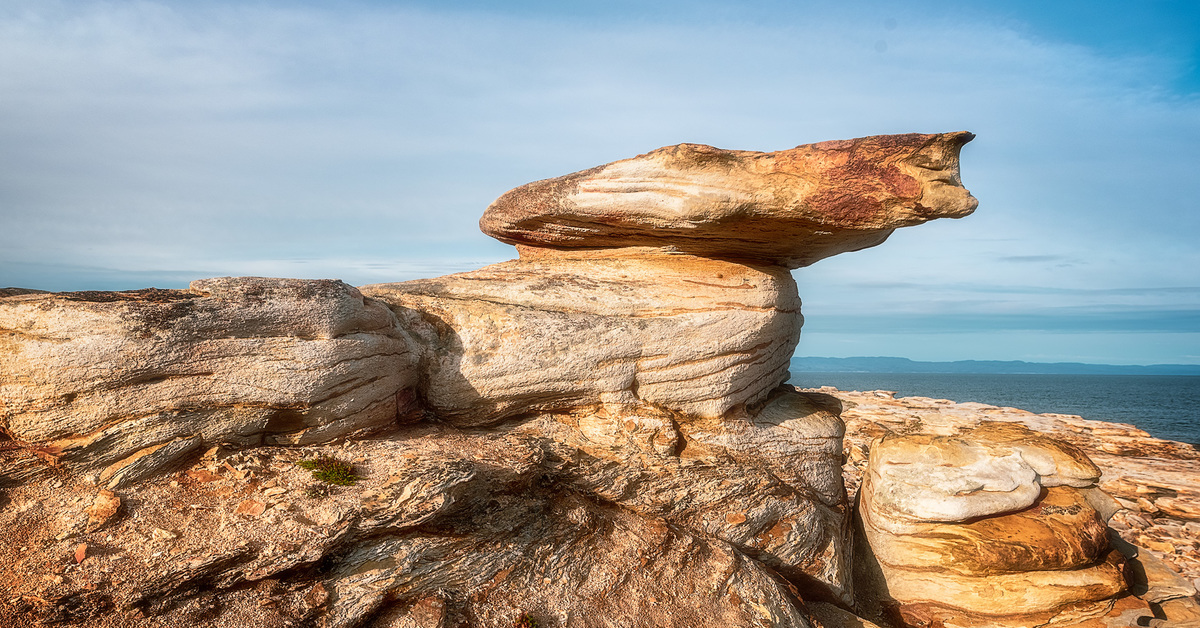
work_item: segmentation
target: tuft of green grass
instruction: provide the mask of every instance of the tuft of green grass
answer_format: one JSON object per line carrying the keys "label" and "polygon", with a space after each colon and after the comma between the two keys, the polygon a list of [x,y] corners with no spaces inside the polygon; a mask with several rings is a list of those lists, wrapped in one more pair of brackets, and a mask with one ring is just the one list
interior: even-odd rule
{"label": "tuft of green grass", "polygon": [[298,466],[311,471],[314,478],[327,484],[343,486],[352,486],[361,478],[354,473],[352,465],[332,457],[321,456],[311,460],[302,460],[295,462]]}
{"label": "tuft of green grass", "polygon": [[522,613],[517,619],[514,625],[514,628],[538,628],[537,622],[526,613]]}

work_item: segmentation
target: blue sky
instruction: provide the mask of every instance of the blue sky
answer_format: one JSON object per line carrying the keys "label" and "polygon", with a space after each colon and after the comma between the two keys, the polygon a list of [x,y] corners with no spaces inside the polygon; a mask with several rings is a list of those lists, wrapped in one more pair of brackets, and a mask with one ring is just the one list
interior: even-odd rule
{"label": "blue sky", "polygon": [[851,2],[837,9],[806,2],[708,3],[567,3],[68,2],[0,0],[0,284],[56,290],[182,287],[191,279],[222,275],[337,277],[356,285],[453,273],[515,256],[513,250],[478,233],[477,219],[489,202],[512,187],[686,141],[748,150],[777,150],[808,142],[889,133],[970,130],[979,135],[963,152],[963,181],[981,202],[974,216],[901,230],[880,247],[832,258],[796,272],[807,319],[798,355],[892,355],[926,360],[997,359],[1123,363],[1200,363],[1200,45],[1200,10],[1186,2]]}

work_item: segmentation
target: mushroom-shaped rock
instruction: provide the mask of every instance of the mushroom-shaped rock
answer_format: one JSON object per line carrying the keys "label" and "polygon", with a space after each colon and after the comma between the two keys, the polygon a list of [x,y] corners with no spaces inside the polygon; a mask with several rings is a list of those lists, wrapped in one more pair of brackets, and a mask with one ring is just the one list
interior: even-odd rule
{"label": "mushroom-shaped rock", "polygon": [[698,144],[681,144],[564,176],[530,183],[505,193],[488,208],[479,224],[484,232],[505,242],[541,248],[584,249],[642,246],[720,258],[753,260],[797,268],[836,254],[879,245],[896,229],[943,217],[960,217],[970,214],[978,203],[960,183],[959,150],[975,136],[966,132],[892,135],[815,143],[773,153],[725,150]]}

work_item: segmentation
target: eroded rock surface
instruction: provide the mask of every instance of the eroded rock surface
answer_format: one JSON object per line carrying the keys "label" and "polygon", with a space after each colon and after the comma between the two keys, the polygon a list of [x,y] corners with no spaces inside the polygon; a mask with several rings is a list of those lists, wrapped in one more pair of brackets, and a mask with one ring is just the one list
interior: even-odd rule
{"label": "eroded rock surface", "polygon": [[[990,424],[994,433],[998,422],[1037,432],[1034,441],[1049,438],[1066,443],[1089,458],[1102,473],[1098,486],[1116,502],[1106,504],[1094,490],[1088,490],[1089,503],[1108,524],[1110,540],[1127,560],[1126,579],[1129,591],[1155,609],[1157,618],[1144,625],[1188,626],[1200,616],[1195,590],[1200,582],[1200,524],[1188,514],[1200,500],[1200,456],[1192,445],[1155,438],[1134,426],[1083,419],[1073,415],[1037,414],[1020,409],[918,397],[897,398],[888,391],[849,392],[827,387],[820,390],[841,400],[844,406],[842,416],[847,425],[844,480],[851,496],[860,489],[873,441],[890,434],[952,437]],[[972,541],[949,538],[932,554],[928,543],[919,550],[932,560],[956,551],[969,566],[1002,563],[994,550],[1002,550],[1014,557],[1044,554],[1048,557],[1086,556],[1082,545],[1076,548],[1051,541],[1044,536],[1061,514],[1043,519],[1035,529],[1023,524],[1031,552],[1023,553],[1010,544],[993,542],[989,550],[977,549],[986,560],[967,561],[958,550]],[[1131,600],[1116,605],[1128,613],[1141,612]],[[1119,626],[1138,625],[1130,620],[1123,624],[1110,616],[1106,625]],[[1042,512],[1038,507],[1011,516]],[[1082,504],[1072,519],[1087,512]]]}
{"label": "eroded rock surface", "polygon": [[548,436],[556,458],[572,462],[564,473],[571,486],[606,502],[726,541],[762,562],[800,586],[808,597],[831,599],[848,606],[853,601],[850,577],[849,510],[839,476],[842,424],[827,397],[784,390],[739,416],[709,421],[684,421],[644,410],[637,414],[615,415],[602,408],[570,414],[552,414],[518,428],[523,432]]}
{"label": "eroded rock surface", "polygon": [[425,349],[421,390],[431,409],[445,420],[464,425],[489,424],[513,415],[602,403],[619,406],[649,404],[689,415],[717,418],[737,405],[759,401],[787,379],[789,360],[799,338],[802,320],[795,282],[786,270],[682,255],[647,254],[510,261],[470,272],[431,279],[362,287],[363,293],[390,304],[407,328],[420,335]]}
{"label": "eroded rock surface", "polygon": [[[794,591],[767,564],[750,556],[755,539],[728,532],[730,513],[745,512],[745,529],[760,530],[767,517],[787,515],[788,495],[813,489],[783,484],[760,469],[711,458],[645,460],[639,468],[615,463],[624,454],[611,447],[604,462],[562,440],[546,423],[567,426],[549,415],[491,430],[462,430],[443,425],[415,424],[386,437],[351,441],[342,447],[261,447],[239,453],[215,451],[177,475],[144,480],[117,493],[127,509],[98,528],[91,525],[96,489],[87,483],[36,480],[9,491],[0,526],[17,531],[0,550],[6,616],[29,622],[59,620],[90,626],[300,625],[320,619],[324,626],[398,626],[410,622],[432,626],[508,626],[525,613],[544,626],[810,626]],[[352,463],[363,480],[355,487],[323,489],[295,461],[333,455]],[[761,551],[796,564],[817,528],[770,541]],[[826,441],[825,477],[837,468],[836,437],[817,432],[806,437]],[[709,534],[694,527],[706,512],[722,517]],[[591,489],[602,476],[606,487],[625,486],[627,494],[600,495]],[[91,548],[83,561],[63,562],[81,543]],[[796,510],[813,510],[804,500]]]}
{"label": "eroded rock surface", "polygon": [[[0,299],[0,430],[43,458],[82,473],[100,472],[102,483],[129,483],[220,442],[249,447],[265,443],[305,444],[326,441],[358,431],[391,427],[397,418],[397,398],[416,381],[416,352],[388,308],[341,282],[253,278],[219,278],[193,282],[189,290],[155,290],[16,295]],[[20,464],[0,469],[0,479],[41,467]]]}
{"label": "eroded rock surface", "polygon": [[[859,512],[866,543],[885,587],[876,588],[882,608],[894,607],[907,625],[936,620],[947,626],[1030,626],[1052,620],[1063,625],[1079,625],[1070,615],[1084,609],[1095,617],[1107,616],[1115,599],[1125,596],[1124,556],[1109,545],[1103,518],[1093,501],[1107,497],[1089,495],[1101,473],[1077,448],[1039,436],[1015,424],[985,423],[978,428],[962,430],[953,436],[887,434],[873,444],[859,496]],[[1147,604],[1144,609],[1146,618],[1154,617]]]}
{"label": "eroded rock surface", "polygon": [[503,195],[488,208],[479,224],[485,233],[511,244],[573,249],[595,249],[642,246],[720,258],[756,260],[796,269],[829,256],[881,244],[897,227],[916,225],[940,217],[962,217],[972,212],[978,203],[962,186],[959,175],[959,150],[975,136],[967,132],[877,136],[812,144],[772,153],[725,150],[697,144],[682,144],[553,179],[526,184]]}

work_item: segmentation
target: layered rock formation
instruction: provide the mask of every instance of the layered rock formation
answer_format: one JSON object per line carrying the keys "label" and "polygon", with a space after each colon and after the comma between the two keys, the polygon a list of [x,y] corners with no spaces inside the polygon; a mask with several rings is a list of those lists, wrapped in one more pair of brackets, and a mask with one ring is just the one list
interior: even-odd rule
{"label": "layered rock formation", "polygon": [[[844,479],[850,495],[859,491],[873,453],[871,442],[896,435],[917,434],[921,438],[952,438],[981,429],[994,432],[999,421],[1010,425],[1007,429],[1023,434],[1028,429],[1039,435],[1032,441],[1052,437],[1088,457],[1102,473],[1097,486],[1116,500],[1116,507],[1095,509],[1108,521],[1107,540],[1126,560],[1125,578],[1128,591],[1153,609],[1155,618],[1132,624],[1111,617],[1107,620],[1111,626],[1142,625],[1187,626],[1200,619],[1200,605],[1195,596],[1200,583],[1200,520],[1192,510],[1200,501],[1200,455],[1192,445],[1158,439],[1133,426],[1088,420],[1069,415],[1032,413],[1024,410],[917,397],[897,398],[891,392],[845,392],[823,387],[819,391],[835,396],[843,403],[846,426]],[[1054,556],[1055,543],[1023,526],[1018,541],[1032,555]],[[1122,603],[1127,613],[1136,611],[1137,602],[1126,597]],[[1044,510],[1039,506],[1016,514],[1040,513]],[[862,609],[866,615],[879,614],[881,608]],[[1010,544],[993,541],[989,546],[1012,548]],[[983,556],[986,550],[977,545],[974,551]],[[1076,516],[1088,512],[1081,504]],[[1086,555],[1075,549],[1073,556]],[[1056,532],[1057,539],[1066,533]],[[957,560],[964,560],[960,551]]]}
{"label": "layered rock formation", "polygon": [[[782,387],[803,319],[790,268],[881,242],[897,227],[969,213],[976,205],[958,179],[958,151],[970,133],[862,138],[763,154],[684,144],[508,192],[484,213],[483,230],[518,247],[520,259],[448,277],[354,289],[339,282],[240,278],[197,281],[189,290],[46,294],[11,290],[0,296],[0,530],[0,617],[15,625],[148,626],[777,626],[872,626],[852,613],[874,589],[855,582],[850,505],[844,484],[842,404],[829,394]],[[1075,603],[1107,608],[1097,616],[1131,618],[1147,608],[1131,602],[1103,528],[1095,468],[1067,445],[993,427],[977,429],[969,447],[944,435],[884,439],[864,496],[864,529],[894,596],[869,598],[902,606],[900,621],[949,609],[993,617],[1001,607],[1026,618]],[[971,607],[967,599],[1004,578],[1039,587]],[[296,462],[332,466],[352,488],[321,485]],[[965,469],[963,476],[920,461],[934,448]],[[961,482],[990,486],[984,497],[960,498]],[[1014,529],[1038,543],[992,542]],[[950,570],[926,569],[953,556]]]}
{"label": "layered rock formation", "polygon": [[795,283],[785,269],[736,263],[685,255],[657,255],[623,252],[609,256],[520,260],[488,266],[477,271],[425,280],[363,287],[364,294],[391,304],[406,328],[421,336],[426,351],[421,390],[434,413],[458,425],[480,425],[531,412],[600,404],[634,407],[644,403],[696,417],[720,417],[735,406],[759,401],[788,378],[788,363],[799,336],[802,319]]}
{"label": "layered rock formation", "polygon": [[897,227],[971,212],[976,204],[958,180],[958,149],[972,136],[957,134],[882,137],[813,145],[775,153],[754,153],[683,144],[557,179],[532,183],[507,193],[489,207],[480,223],[484,232],[519,246],[521,259],[443,278],[363,287],[364,294],[387,303],[423,346],[419,389],[431,410],[444,420],[467,428],[532,416],[550,417],[537,431],[574,448],[555,455],[576,463],[559,476],[573,487],[639,513],[710,534],[763,561],[805,588],[807,594],[850,604],[848,510],[837,476],[836,445],[843,428],[821,401],[780,392],[802,323],[796,285],[787,270],[839,252],[879,244]]}
{"label": "layered rock formation", "polygon": [[424,394],[438,414],[466,424],[479,424],[526,412],[600,403],[611,405],[649,404],[695,416],[718,417],[738,405],[760,401],[784,380],[802,321],[795,282],[786,270],[840,252],[880,244],[896,227],[969,214],[977,204],[958,179],[958,151],[973,135],[954,134],[886,136],[802,146],[775,154],[724,150],[687,143],[556,179],[531,183],[508,192],[489,207],[480,223],[485,233],[520,246],[521,259],[443,278],[363,287],[365,294],[390,303],[407,328],[419,329],[427,347]]}
{"label": "layered rock formation", "polygon": [[959,174],[959,150],[975,136],[963,133],[893,135],[817,143],[771,153],[723,150],[696,144],[682,144],[553,179],[528,184],[504,194],[488,208],[479,224],[484,232],[508,243],[562,249],[605,249],[640,246],[717,258],[755,260],[795,269],[832,255],[878,245],[898,227],[915,225],[940,217],[962,217],[972,212],[978,203],[962,186]]}
{"label": "layered rock formation", "polygon": [[[49,462],[81,474],[97,473],[99,482],[113,488],[149,476],[212,445],[302,444],[324,442],[357,432],[394,426],[398,406],[411,402],[406,393],[416,381],[416,352],[390,310],[342,282],[247,278],[200,279],[187,290],[145,290],[130,292],[33,293],[0,298],[0,431]],[[20,463],[0,469],[0,483],[10,483],[46,467]]]}
{"label": "layered rock formation", "polygon": [[860,493],[860,514],[866,543],[884,584],[885,598],[874,602],[893,609],[910,626],[938,622],[948,627],[988,626],[1079,625],[1082,621],[1106,618],[1132,625],[1131,618],[1151,615],[1148,607],[1113,606],[1126,590],[1123,556],[1109,545],[1104,522],[1119,506],[1094,486],[1101,473],[1080,450],[1010,423],[986,423],[951,436],[889,434],[874,443]]}

